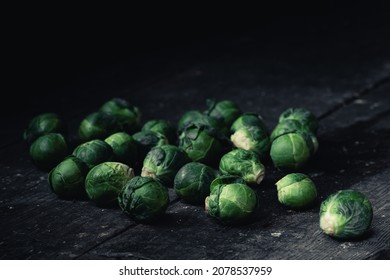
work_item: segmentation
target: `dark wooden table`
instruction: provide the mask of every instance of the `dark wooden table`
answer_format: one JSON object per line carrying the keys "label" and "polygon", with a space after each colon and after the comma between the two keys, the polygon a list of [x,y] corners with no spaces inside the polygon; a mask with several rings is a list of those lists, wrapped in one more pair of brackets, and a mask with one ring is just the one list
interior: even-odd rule
{"label": "dark wooden table", "polygon": [[[382,22],[367,25],[363,22],[359,27],[347,25],[339,29],[313,28],[308,24],[298,26],[301,30],[275,24],[272,29],[258,29],[229,36],[223,35],[141,55],[98,70],[83,79],[51,92],[43,101],[38,97],[29,99],[28,112],[10,113],[1,133],[0,152],[0,259],[390,259],[390,27]],[[304,171],[315,181],[319,191],[319,199],[313,207],[304,211],[289,210],[278,203],[275,183],[283,174],[266,161],[266,178],[257,189],[261,204],[261,212],[252,223],[238,227],[224,226],[209,218],[202,207],[185,204],[170,190],[171,202],[166,214],[159,222],[150,225],[138,224],[130,220],[118,209],[102,209],[87,201],[61,200],[49,190],[46,173],[39,170],[30,162],[27,145],[20,140],[23,130],[32,115],[48,111],[58,112],[68,121],[71,135],[76,135],[78,124],[85,115],[97,109],[105,101],[113,97],[124,97],[141,109],[144,121],[154,118],[165,118],[175,123],[183,113],[192,109],[204,110],[206,98],[230,99],[236,102],[243,111],[260,113],[271,130],[275,124],[279,114],[289,107],[305,107],[313,111],[320,121],[319,139],[320,149]],[[323,234],[319,227],[319,205],[329,194],[342,189],[355,189],[367,195],[374,207],[374,216],[371,229],[363,239],[352,241],[337,241]]]}

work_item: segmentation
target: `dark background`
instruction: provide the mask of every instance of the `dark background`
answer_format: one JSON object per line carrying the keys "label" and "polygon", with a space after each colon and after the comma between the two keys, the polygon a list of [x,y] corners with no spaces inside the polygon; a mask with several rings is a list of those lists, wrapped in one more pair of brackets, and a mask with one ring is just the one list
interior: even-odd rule
{"label": "dark background", "polygon": [[[80,10],[79,7],[34,8],[33,12],[27,8],[6,24],[5,31],[10,38],[4,41],[10,48],[10,65],[7,72],[14,76],[11,98],[18,102],[21,110],[39,111],[31,107],[31,101],[35,101],[36,106],[42,105],[42,110],[54,101],[49,98],[59,89],[75,83],[81,87],[89,83],[99,83],[97,72],[124,65],[131,74],[128,78],[137,80],[156,71],[165,65],[153,64],[153,58],[171,57],[170,64],[178,62],[177,54],[182,53],[186,55],[196,52],[199,46],[204,46],[202,56],[207,56],[208,49],[219,48],[223,51],[223,40],[247,34],[270,45],[283,41],[287,44],[292,41],[299,42],[301,48],[306,48],[307,44],[319,39],[342,40],[345,33],[356,32],[360,27],[370,25],[374,28],[378,25],[389,24],[389,4],[385,1],[322,1],[313,3],[282,1],[277,1],[273,3],[260,2],[259,6],[244,6],[230,5],[214,7],[191,4],[185,6],[159,7],[154,6],[122,8],[115,10],[94,11],[95,6]],[[25,97],[22,102],[19,97],[22,93]]]}

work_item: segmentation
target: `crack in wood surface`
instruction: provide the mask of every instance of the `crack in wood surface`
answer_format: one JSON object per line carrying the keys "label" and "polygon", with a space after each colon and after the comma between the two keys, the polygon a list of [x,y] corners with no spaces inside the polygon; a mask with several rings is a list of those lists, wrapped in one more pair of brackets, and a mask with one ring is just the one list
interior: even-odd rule
{"label": "crack in wood surface", "polygon": [[91,251],[103,244],[127,231],[129,229],[134,227],[138,225],[139,224],[133,224],[126,227],[121,230],[120,230],[116,233],[110,236],[98,243],[93,246],[92,246],[86,250],[74,257],[72,259],[76,260],[81,258],[83,256],[87,254]]}
{"label": "crack in wood surface", "polygon": [[325,112],[319,116],[318,117],[319,121],[335,113],[353,102],[361,97],[365,96],[369,94],[375,90],[381,87],[390,82],[390,76],[385,76],[387,77],[382,78],[352,95],[342,100],[337,104],[333,107]]}

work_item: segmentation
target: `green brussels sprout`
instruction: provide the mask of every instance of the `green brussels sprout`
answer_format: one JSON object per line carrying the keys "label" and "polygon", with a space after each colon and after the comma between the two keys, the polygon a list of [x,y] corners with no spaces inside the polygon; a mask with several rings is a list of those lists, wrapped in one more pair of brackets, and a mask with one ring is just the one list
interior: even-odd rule
{"label": "green brussels sprout", "polygon": [[212,168],[204,164],[196,162],[192,162],[184,165],[177,173],[174,180],[174,189],[177,195],[189,203],[194,204],[200,204],[204,203],[205,198],[210,194],[210,186],[211,182],[216,178],[216,172]]}
{"label": "green brussels sprout", "polygon": [[260,184],[264,177],[265,171],[265,167],[261,162],[258,154],[254,152],[241,149],[236,149],[229,152],[222,157],[219,164],[219,169],[222,174],[227,174],[239,176],[243,178],[247,184],[253,185],[256,184]]}
{"label": "green brussels sprout", "polygon": [[221,175],[217,177],[211,182],[210,187],[210,193],[216,186],[220,185],[233,184],[233,183],[246,184],[245,180],[242,177],[233,175],[226,174],[228,175]]}
{"label": "green brussels sprout", "polygon": [[179,135],[189,126],[194,125],[202,126],[216,129],[217,130],[221,131],[221,135],[226,133],[226,128],[217,120],[202,113],[198,111],[188,111],[181,117],[178,123],[178,127],[177,127]]}
{"label": "green brussels sprout", "polygon": [[306,207],[312,204],[315,200],[317,196],[317,191],[316,187],[314,183],[307,175],[300,173],[292,173],[285,176],[276,183],[278,194],[278,199],[280,203],[289,207],[298,209]]}
{"label": "green brussels sprout", "polygon": [[134,134],[133,135],[133,139],[135,140],[137,147],[138,155],[141,160],[143,160],[148,152],[153,148],[159,146],[165,145],[168,144],[168,139],[162,134],[156,132],[150,131],[141,131]]}
{"label": "green brussels sprout", "polygon": [[231,126],[231,132],[232,134],[230,138],[234,146],[241,149],[253,151],[259,154],[262,159],[268,156],[269,151],[270,147],[270,140],[267,129],[261,117],[254,114],[244,114],[237,119]]}
{"label": "green brussels sprout", "polygon": [[92,140],[88,142],[81,144],[75,148],[72,154],[87,164],[88,168],[91,168],[103,162],[111,160],[113,156],[113,151],[110,145],[102,140],[96,139],[97,140]]}
{"label": "green brussels sprout", "polygon": [[23,136],[23,138],[29,145],[39,137],[51,133],[59,133],[65,135],[66,133],[66,126],[62,119],[58,115],[54,113],[45,113],[37,116],[32,119],[25,130]]}
{"label": "green brussels sprout", "polygon": [[230,128],[233,123],[242,113],[240,109],[238,107],[234,102],[229,100],[225,100],[217,102],[214,100],[207,99],[208,110],[204,113],[209,116],[216,119],[219,122],[223,123],[224,125],[225,126]]}
{"label": "green brussels sprout", "polygon": [[371,203],[365,195],[357,191],[351,190],[342,190],[332,194],[326,199],[322,203],[320,207],[320,227],[324,232],[326,234],[336,238],[345,239],[360,237],[367,231],[371,224],[373,215],[373,211]]}
{"label": "green brussels sprout", "polygon": [[270,138],[272,143],[277,137],[278,137],[284,134],[291,133],[298,131],[302,131],[307,133],[311,133],[311,131],[308,126],[305,125],[301,122],[297,120],[293,119],[287,119],[280,122],[278,123],[272,132]]}
{"label": "green brussels sprout", "polygon": [[166,120],[150,120],[144,124],[141,131],[151,131],[159,133],[165,136],[168,140],[169,144],[174,144],[176,141],[176,132],[175,128],[172,124],[172,123]]}
{"label": "green brussels sprout", "polygon": [[212,128],[195,124],[194,124],[187,127],[182,133],[179,137],[179,147],[183,149],[188,155],[191,160],[207,164],[211,164],[216,161],[219,157],[221,153],[222,146],[221,142],[217,137]]}
{"label": "green brussels sprout", "polygon": [[167,189],[157,181],[150,177],[146,177],[136,176],[127,182],[121,191],[118,197],[119,207],[129,216],[136,221],[145,223],[154,221],[165,213],[169,203],[169,197]]}
{"label": "green brussels sprout", "polygon": [[113,150],[114,160],[125,164],[134,165],[136,161],[137,157],[137,148],[136,143],[132,136],[124,132],[118,132],[114,134],[105,139],[105,142],[109,144]]}
{"label": "green brussels sprout", "polygon": [[54,168],[53,168],[49,174],[48,179],[51,190],[56,194],[61,197],[68,198],[81,198],[86,196],[85,187],[84,188],[85,179],[89,170],[86,164],[75,156],[69,156],[66,158]]}
{"label": "green brussels sprout", "polygon": [[85,187],[88,197],[98,205],[101,206],[112,206],[116,204],[118,196],[120,192],[127,182],[134,177],[134,173],[133,169],[126,165],[118,162],[104,162],[98,165],[97,165],[91,169],[87,175],[85,182]]}
{"label": "green brussels sprout", "polygon": [[183,132],[186,127],[196,122],[204,117],[204,113],[203,115],[201,112],[194,110],[190,111],[189,111],[182,115],[183,116],[179,119],[177,127],[179,134]]}
{"label": "green brussels sprout", "polygon": [[140,125],[141,119],[141,113],[139,109],[135,106],[130,105],[126,100],[119,98],[113,98],[102,105],[99,112],[104,112],[111,115],[115,116],[119,123],[120,129],[128,133],[132,133],[138,130]]}
{"label": "green brussels sprout", "polygon": [[315,149],[311,137],[307,134],[302,132],[298,132],[284,134],[278,137],[272,142],[270,154],[272,160],[275,166],[279,169],[286,171],[293,171],[297,170],[301,168],[307,163]]}
{"label": "green brussels sprout", "polygon": [[205,208],[209,215],[227,224],[237,224],[245,222],[255,212],[257,205],[257,197],[255,192],[245,184],[234,183],[230,184],[223,184],[215,186],[211,191],[210,196],[205,199]]}
{"label": "green brussels sprout", "polygon": [[175,146],[171,145],[164,145],[156,147],[149,151],[144,160],[142,169],[141,176],[147,177],[151,177],[156,179],[166,187],[172,187],[175,175],[182,166],[190,162],[190,160],[185,152],[181,149]]}
{"label": "green brussels sprout", "polygon": [[119,125],[117,120],[114,116],[101,112],[94,112],[82,120],[79,127],[79,134],[80,138],[84,141],[89,141],[95,139],[99,139],[103,140],[110,135],[118,131],[119,131]]}
{"label": "green brussels sprout", "polygon": [[49,171],[64,159],[68,154],[68,147],[66,142],[64,138],[61,134],[57,133],[51,133],[41,136],[34,141],[30,147],[30,155],[32,160],[36,166],[45,171]]}
{"label": "green brussels sprout", "polygon": [[300,122],[296,120],[291,119],[287,119],[283,121],[277,124],[277,125],[272,132],[270,138],[272,143],[277,137],[278,137],[284,134],[293,133],[295,132],[308,134],[309,137],[312,143],[313,148],[311,153],[313,154],[318,150],[318,146],[319,146],[317,138],[309,128]]}
{"label": "green brussels sprout", "polygon": [[300,122],[305,126],[306,126],[314,133],[316,133],[319,125],[317,119],[312,112],[304,108],[289,108],[280,115],[279,120],[280,123],[288,119],[291,120],[296,120]]}

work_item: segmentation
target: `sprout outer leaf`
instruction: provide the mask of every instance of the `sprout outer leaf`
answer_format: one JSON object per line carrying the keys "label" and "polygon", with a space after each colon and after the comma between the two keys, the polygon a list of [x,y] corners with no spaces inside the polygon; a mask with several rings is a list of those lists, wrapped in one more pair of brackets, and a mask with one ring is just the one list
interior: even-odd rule
{"label": "sprout outer leaf", "polygon": [[316,187],[314,183],[307,175],[300,173],[292,173],[285,176],[276,183],[278,194],[278,199],[280,203],[294,209],[304,208],[311,205],[315,200],[317,196],[317,191]]}
{"label": "sprout outer leaf", "polygon": [[123,211],[133,219],[139,222],[152,222],[165,213],[169,203],[169,197],[167,189],[154,179],[150,177],[146,177],[136,176],[127,182],[121,191],[118,197],[119,206]]}
{"label": "sprout outer leaf", "polygon": [[373,215],[373,211],[371,203],[365,195],[359,192],[352,190],[342,190],[332,194],[322,202],[320,209],[320,227],[324,232],[326,234],[339,239],[349,239],[359,237],[363,235],[367,231],[371,224]]}
{"label": "sprout outer leaf", "polygon": [[243,149],[236,149],[229,152],[222,157],[220,161],[219,168],[222,174],[227,174],[239,176],[243,178],[247,184],[258,185],[263,180],[265,172],[265,167],[261,162],[258,154],[252,151],[248,151]]}
{"label": "sprout outer leaf", "polygon": [[216,172],[210,167],[204,164],[196,162],[187,163],[187,164],[180,168],[175,177],[174,182],[174,189],[177,195],[189,203],[194,204],[199,204],[203,203],[205,199],[210,193],[210,183],[214,180],[216,176]]}

